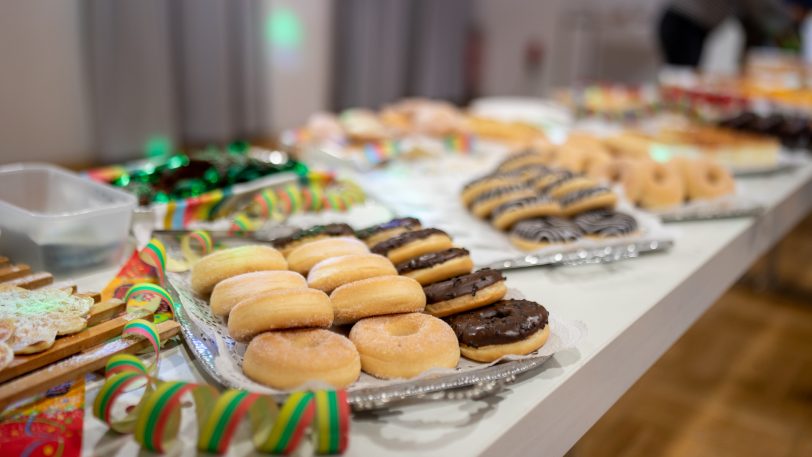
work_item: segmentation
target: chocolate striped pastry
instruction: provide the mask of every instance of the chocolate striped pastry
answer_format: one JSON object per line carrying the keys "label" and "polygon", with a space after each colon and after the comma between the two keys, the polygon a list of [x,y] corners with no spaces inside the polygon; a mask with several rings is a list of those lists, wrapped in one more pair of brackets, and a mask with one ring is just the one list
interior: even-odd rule
{"label": "chocolate striped pastry", "polygon": [[588,198],[595,197],[606,194],[610,194],[614,193],[608,188],[604,187],[590,187],[592,188],[582,189],[566,194],[558,200],[562,207],[567,207],[582,201]]}
{"label": "chocolate striped pastry", "polygon": [[540,193],[544,194],[548,194],[557,188],[579,176],[569,171],[564,171],[556,174],[555,179],[547,182],[542,186],[537,185],[536,188]]}
{"label": "chocolate striped pastry", "polygon": [[486,191],[479,195],[471,201],[471,206],[474,206],[480,203],[497,198],[499,198],[512,193],[521,192],[527,190],[531,190],[526,185],[519,183],[515,184],[510,184]]}
{"label": "chocolate striped pastry", "polygon": [[522,171],[528,167],[541,166],[546,165],[547,159],[544,155],[532,150],[512,155],[501,162],[496,170],[502,172]]}
{"label": "chocolate striped pastry", "polygon": [[582,232],[579,227],[572,222],[566,219],[555,217],[546,217],[525,220],[517,223],[513,228],[511,232],[511,236],[518,240],[533,244],[543,245],[550,244],[571,242],[581,238]]}
{"label": "chocolate striped pastry", "polygon": [[580,214],[574,218],[574,223],[587,235],[603,237],[614,237],[628,235],[638,230],[638,224],[634,217],[630,215],[610,210],[596,210]]}
{"label": "chocolate striped pastry", "polygon": [[464,185],[463,190],[467,190],[473,188],[473,187],[493,180],[503,178],[501,177],[507,178],[508,176],[497,173],[492,173],[480,177],[473,180],[469,182]]}
{"label": "chocolate striped pastry", "polygon": [[515,211],[529,207],[541,205],[546,205],[554,203],[552,199],[546,196],[536,195],[535,196],[525,197],[509,201],[503,204],[498,206],[492,211],[491,215],[494,219],[508,212]]}
{"label": "chocolate striped pastry", "polygon": [[548,187],[551,188],[572,179],[577,175],[568,170],[554,170],[540,176],[533,181],[532,186],[538,191],[542,193],[547,193]]}

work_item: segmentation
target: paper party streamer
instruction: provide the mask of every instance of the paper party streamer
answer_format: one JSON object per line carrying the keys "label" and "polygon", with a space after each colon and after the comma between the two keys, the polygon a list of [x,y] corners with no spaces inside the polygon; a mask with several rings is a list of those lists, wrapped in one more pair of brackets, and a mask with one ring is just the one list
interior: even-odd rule
{"label": "paper party streamer", "polygon": [[[187,268],[191,266],[201,258],[201,256],[205,256],[213,251],[213,241],[209,233],[203,230],[196,230],[181,237],[181,249],[186,261]],[[192,247],[193,243],[199,247],[197,251]]]}
{"label": "paper party streamer", "polygon": [[166,251],[162,242],[154,238],[149,241],[146,247],[139,252],[139,258],[145,263],[151,266],[156,270],[160,284],[164,284],[166,268]]}
{"label": "paper party streamer", "polygon": [[309,211],[319,211],[322,207],[322,200],[324,193],[323,189],[321,185],[311,183],[301,189],[303,209]]}
{"label": "paper party streamer", "polygon": [[279,212],[278,204],[278,198],[273,189],[265,189],[256,195],[253,200],[254,205],[257,209],[258,216],[269,218],[273,214]]}
{"label": "paper party streamer", "polygon": [[474,147],[474,136],[467,134],[455,134],[444,137],[444,144],[446,149],[453,152],[458,152],[466,154],[471,152]]}
{"label": "paper party streamer", "polygon": [[238,214],[233,220],[229,231],[233,234],[244,234],[253,230],[253,223],[249,217],[245,214]]}
{"label": "paper party streamer", "polygon": [[154,295],[158,296],[164,300],[169,304],[171,310],[174,308],[174,303],[169,293],[163,287],[150,283],[141,283],[134,285],[129,289],[124,297],[124,301],[128,303],[131,298],[146,295]]}
{"label": "paper party streamer", "polygon": [[[106,365],[106,380],[93,403],[93,414],[118,433],[132,433],[135,439],[145,450],[161,453],[167,452],[177,440],[185,398],[192,397],[198,425],[197,449],[201,452],[225,454],[240,422],[247,418],[254,446],[260,452],[288,455],[295,451],[310,430],[317,454],[336,454],[344,452],[348,444],[349,424],[349,408],[345,391],[294,392],[287,399],[280,410],[272,397],[235,389],[227,390],[221,394],[211,386],[179,381],[163,381],[152,375],[159,360],[161,343],[155,325],[145,320],[136,320],[124,327],[123,335],[147,339],[154,350],[153,361],[148,364],[131,355],[118,355],[110,358]],[[135,388],[144,388],[142,398],[131,408],[123,408],[122,394],[130,392]],[[147,290],[132,292],[128,297]]]}

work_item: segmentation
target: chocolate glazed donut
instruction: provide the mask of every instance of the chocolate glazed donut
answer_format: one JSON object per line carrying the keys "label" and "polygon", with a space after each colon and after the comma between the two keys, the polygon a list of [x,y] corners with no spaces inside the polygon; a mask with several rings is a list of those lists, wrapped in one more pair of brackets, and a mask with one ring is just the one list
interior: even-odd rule
{"label": "chocolate glazed donut", "polygon": [[359,230],[355,233],[358,238],[364,240],[374,235],[384,231],[401,228],[408,229],[419,228],[421,224],[418,219],[411,217],[406,217],[402,218],[397,218],[387,222],[363,229]]}
{"label": "chocolate glazed donut", "polygon": [[426,228],[428,229],[423,229],[404,233],[379,243],[372,247],[371,251],[376,254],[385,255],[390,251],[405,245],[416,240],[427,238],[434,234],[448,236],[447,233],[439,229],[433,228]]}
{"label": "chocolate glazed donut", "polygon": [[418,281],[422,285],[430,284],[450,278],[471,273],[473,266],[473,262],[469,255],[469,251],[463,248],[456,248],[452,247],[441,251],[423,254],[397,264],[396,268],[399,274],[410,277]]}
{"label": "chocolate glazed donut", "polygon": [[349,225],[341,223],[332,223],[334,224],[319,225],[306,229],[299,230],[291,235],[284,237],[277,238],[271,241],[272,245],[278,249],[286,248],[295,243],[306,240],[307,238],[323,236],[331,237],[346,236],[354,236],[354,231]]}
{"label": "chocolate glazed donut", "polygon": [[429,304],[435,303],[469,295],[474,296],[481,290],[505,279],[501,272],[493,269],[483,269],[476,272],[432,284],[424,287],[423,289]]}
{"label": "chocolate glazed donut", "polygon": [[544,328],[548,322],[548,311],[542,306],[534,302],[526,300],[509,300],[500,301],[489,306],[453,316],[447,319],[461,343],[476,348],[492,345],[513,343],[522,340]]}
{"label": "chocolate glazed donut", "polygon": [[499,271],[490,269],[484,269],[473,273],[467,274],[431,284],[423,288],[427,301],[425,311],[437,317],[443,317],[489,305],[502,299],[508,291],[505,283],[505,279]]}
{"label": "chocolate glazed donut", "polygon": [[472,207],[480,203],[512,193],[519,192],[530,188],[523,184],[509,184],[504,186],[503,186],[484,192],[472,200],[471,205]]}
{"label": "chocolate glazed donut", "polygon": [[425,254],[401,263],[397,264],[396,267],[398,274],[403,274],[417,270],[428,268],[438,265],[453,259],[469,255],[469,250],[462,248],[451,248],[443,251]]}

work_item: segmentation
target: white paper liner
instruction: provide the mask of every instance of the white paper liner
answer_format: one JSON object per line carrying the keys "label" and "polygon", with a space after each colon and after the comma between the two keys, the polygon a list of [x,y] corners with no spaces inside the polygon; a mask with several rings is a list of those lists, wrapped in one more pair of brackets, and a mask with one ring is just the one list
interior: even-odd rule
{"label": "white paper liner", "polygon": [[[196,296],[190,288],[190,273],[168,273],[169,281],[177,293],[186,315],[207,337],[209,345],[213,344],[216,348],[213,358],[214,368],[217,372],[217,378],[221,379],[230,387],[239,388],[255,392],[274,394],[281,394],[286,392],[256,383],[243,374],[241,367],[242,359],[246,344],[235,342],[228,334],[225,321],[213,315],[207,301]],[[576,343],[584,337],[587,331],[584,322],[560,320],[550,313],[549,319],[550,335],[545,345],[532,354],[523,356],[507,356],[489,364],[474,362],[462,357],[456,369],[434,369],[410,379],[384,380],[362,373],[359,379],[347,389],[350,393],[363,389],[394,386],[450,374],[473,373],[498,363],[551,356],[560,351],[575,347]],[[330,387],[318,382],[313,382],[301,387],[308,388],[321,388]],[[510,288],[507,297],[514,298],[523,298],[522,294]],[[203,364],[203,368],[210,369],[207,364]]]}

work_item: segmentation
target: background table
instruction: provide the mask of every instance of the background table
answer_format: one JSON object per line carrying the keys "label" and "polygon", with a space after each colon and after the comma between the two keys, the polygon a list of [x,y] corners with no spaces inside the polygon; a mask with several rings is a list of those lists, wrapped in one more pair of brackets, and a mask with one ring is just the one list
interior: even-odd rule
{"label": "background table", "polygon": [[[419,455],[498,455],[502,457],[526,455],[562,456],[623,393],[665,352],[688,327],[762,254],[812,209],[812,165],[807,164],[789,173],[744,181],[748,191],[768,204],[761,217],[676,224],[680,236],[671,252],[613,264],[550,269],[532,269],[506,273],[509,285],[522,291],[528,298],[540,302],[559,317],[586,322],[589,332],[575,349],[559,353],[537,370],[520,377],[515,384],[491,397],[468,402],[427,401],[354,416],[348,456]],[[131,437],[112,434],[88,410],[100,384],[89,383],[83,453],[87,455],[138,455],[139,449]],[[160,373],[162,378],[205,381],[181,345],[165,351]],[[185,416],[180,446],[172,455],[195,455],[195,425]],[[114,275],[114,270],[76,279],[82,289],[100,289]],[[229,454],[243,455],[252,451],[245,437]]]}

